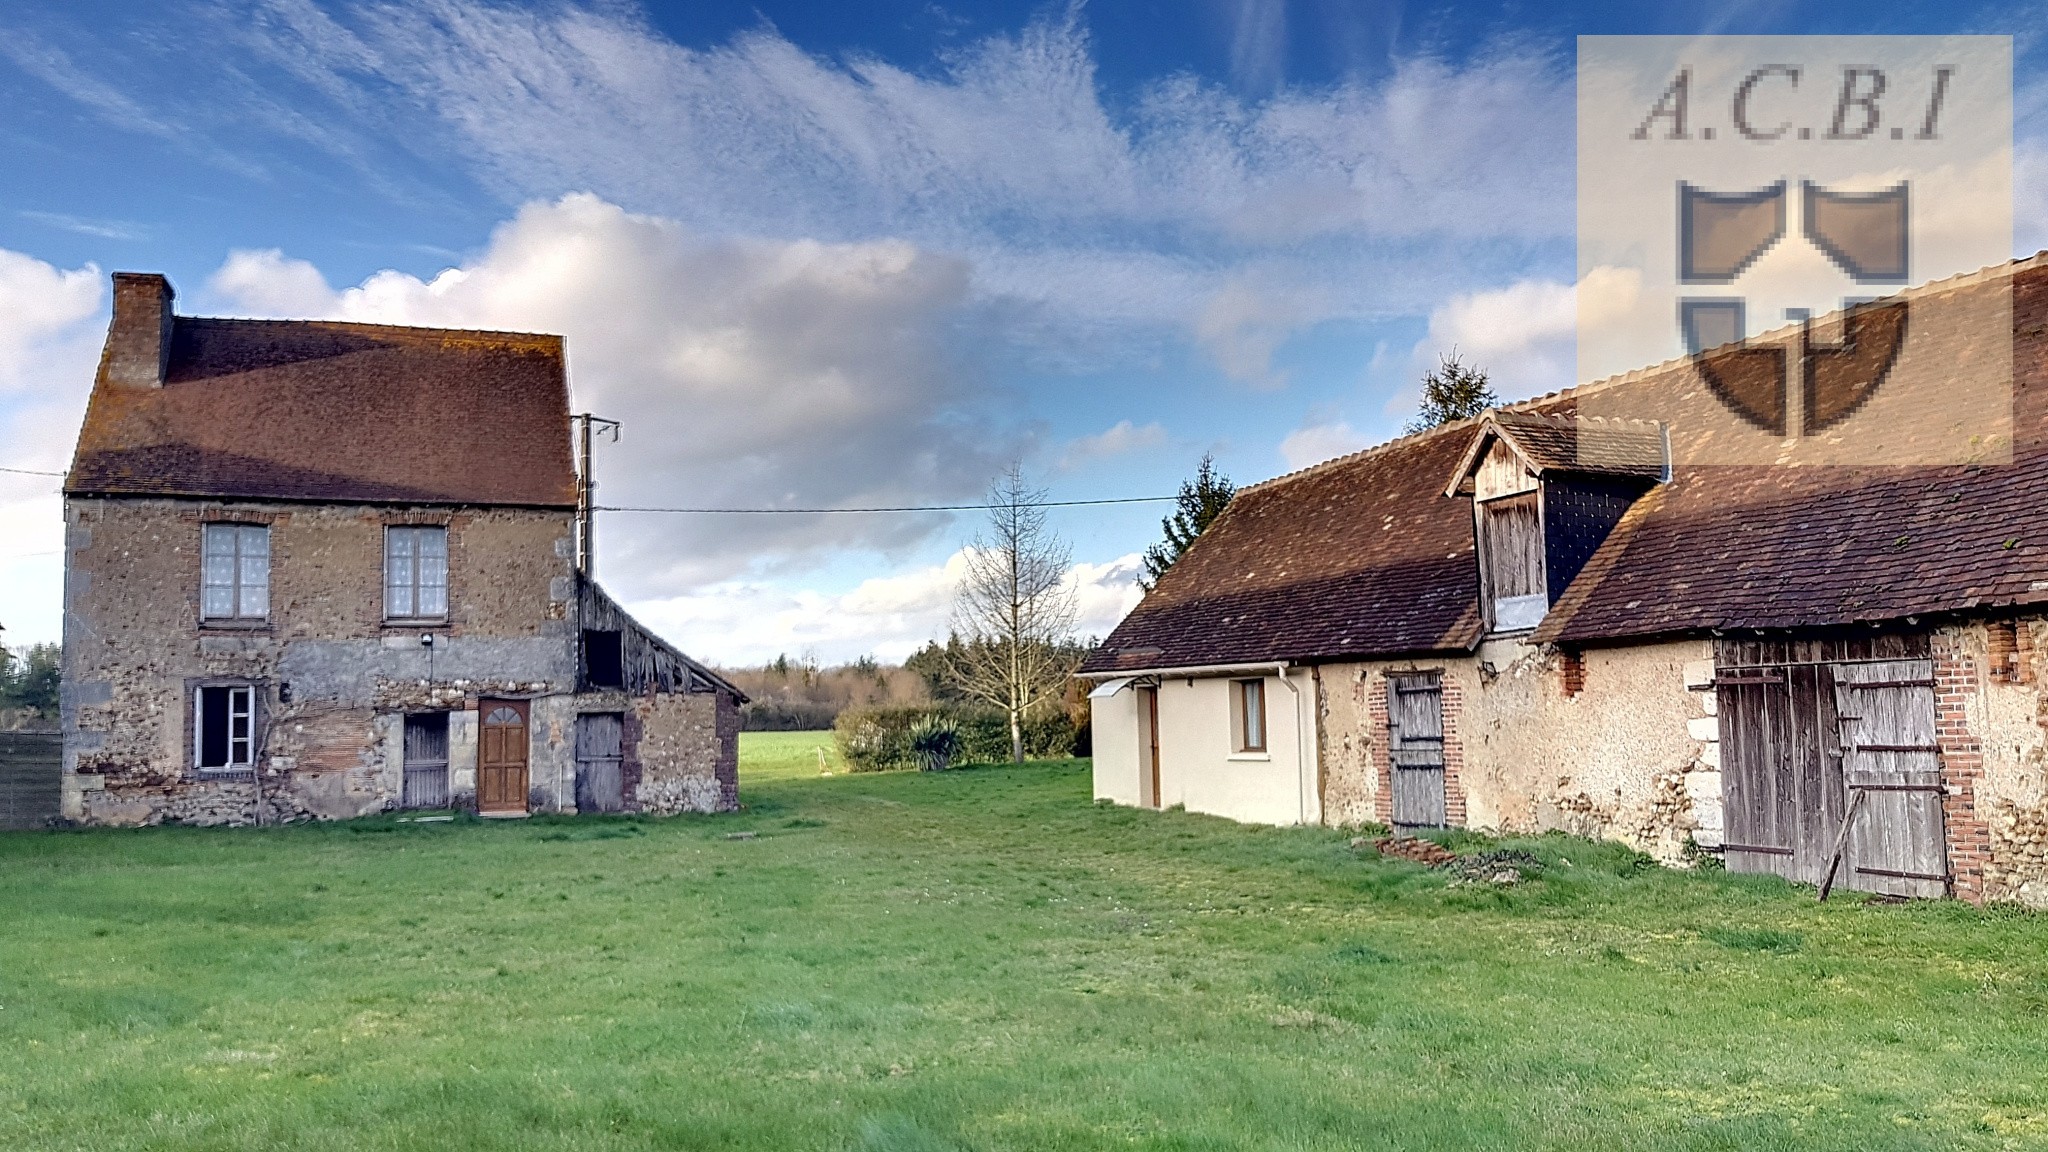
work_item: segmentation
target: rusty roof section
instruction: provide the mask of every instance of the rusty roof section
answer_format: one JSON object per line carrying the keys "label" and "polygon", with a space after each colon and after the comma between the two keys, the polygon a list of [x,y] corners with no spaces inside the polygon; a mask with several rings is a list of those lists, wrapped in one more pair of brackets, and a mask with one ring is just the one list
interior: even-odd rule
{"label": "rusty roof section", "polygon": [[116,323],[90,399],[65,489],[66,493],[334,501],[407,502],[573,507],[576,500],[563,343],[559,336],[315,321],[173,318],[159,383],[135,383],[109,368],[125,322],[117,299]]}
{"label": "rusty roof section", "polygon": [[1468,419],[1240,490],[1227,509],[1081,667],[1085,674],[1259,661],[1332,659],[1344,656],[1470,650],[1481,634],[1469,503],[1443,495],[1439,483],[1465,447],[1474,423]]}

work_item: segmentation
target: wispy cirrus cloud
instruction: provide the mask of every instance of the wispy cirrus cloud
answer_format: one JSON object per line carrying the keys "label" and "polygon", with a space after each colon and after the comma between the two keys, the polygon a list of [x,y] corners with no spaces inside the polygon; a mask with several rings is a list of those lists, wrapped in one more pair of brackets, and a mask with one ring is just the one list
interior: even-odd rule
{"label": "wispy cirrus cloud", "polygon": [[[1078,9],[964,45],[921,72],[869,56],[823,56],[764,28],[707,48],[675,44],[630,8],[569,3],[525,10],[467,0],[319,6],[308,0],[229,0],[215,29],[334,113],[307,115],[344,152],[366,137],[402,137],[416,150],[451,152],[510,202],[583,189],[711,234],[850,241],[893,237],[970,261],[982,296],[1006,303],[1017,355],[1116,358],[1161,340],[1196,339],[1226,375],[1263,387],[1285,383],[1274,357],[1292,339],[1326,321],[1419,313],[1479,275],[1503,280],[1521,272],[1534,248],[1562,253],[1571,228],[1570,81],[1561,61],[1541,51],[1506,49],[1457,63],[1416,55],[1381,77],[1308,90],[1256,84],[1250,96],[1180,73],[1116,96],[1103,92]],[[1248,0],[1237,14],[1244,67],[1270,72],[1276,5]]]}

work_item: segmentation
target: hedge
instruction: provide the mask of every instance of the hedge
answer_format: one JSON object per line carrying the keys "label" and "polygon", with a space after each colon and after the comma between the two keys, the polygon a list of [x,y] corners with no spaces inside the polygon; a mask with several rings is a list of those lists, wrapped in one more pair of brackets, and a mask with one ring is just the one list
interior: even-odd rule
{"label": "hedge", "polygon": [[[1005,763],[1012,757],[1007,717],[996,709],[940,705],[933,706],[848,709],[841,712],[834,726],[835,739],[844,762],[854,772],[920,767],[920,758],[911,746],[911,729],[927,717],[940,716],[956,724],[962,744],[956,763]],[[1063,758],[1073,756],[1085,733],[1085,725],[1077,726],[1062,710],[1050,709],[1027,716],[1024,726],[1025,751],[1028,758]]]}

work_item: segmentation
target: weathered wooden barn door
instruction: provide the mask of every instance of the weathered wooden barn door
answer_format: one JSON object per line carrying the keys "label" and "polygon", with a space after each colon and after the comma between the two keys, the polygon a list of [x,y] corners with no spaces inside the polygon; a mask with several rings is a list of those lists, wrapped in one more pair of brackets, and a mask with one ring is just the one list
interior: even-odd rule
{"label": "weathered wooden barn door", "polygon": [[1446,805],[1441,681],[1438,672],[1390,674],[1388,696],[1391,820],[1396,829],[1443,826],[1446,821]]}
{"label": "weathered wooden barn door", "polygon": [[528,702],[513,700],[484,700],[479,702],[478,805],[480,813],[501,815],[527,812],[529,738],[528,733]]}
{"label": "weathered wooden barn door", "polygon": [[405,808],[442,808],[448,806],[449,729],[447,712],[406,715],[404,723],[403,773],[401,803]]}
{"label": "weathered wooden barn door", "polygon": [[1717,641],[1716,684],[1723,783],[1725,861],[1730,871],[1774,873],[1804,883],[1821,883],[1850,807],[1852,782],[1868,784],[1836,882],[1841,886],[1908,895],[1940,895],[1945,871],[1930,665],[1925,635]]}
{"label": "weathered wooden barn door", "polygon": [[1936,743],[1934,681],[1931,660],[1906,660],[1842,665],[1833,668],[1846,788],[1865,793],[1850,829],[1842,882],[1850,887],[1894,895],[1929,897],[1945,896],[1949,883],[1938,747]]}
{"label": "weathered wooden barn door", "polygon": [[576,780],[575,785],[578,812],[622,812],[626,810],[623,771],[623,715],[619,713],[591,713],[577,716],[575,733]]}

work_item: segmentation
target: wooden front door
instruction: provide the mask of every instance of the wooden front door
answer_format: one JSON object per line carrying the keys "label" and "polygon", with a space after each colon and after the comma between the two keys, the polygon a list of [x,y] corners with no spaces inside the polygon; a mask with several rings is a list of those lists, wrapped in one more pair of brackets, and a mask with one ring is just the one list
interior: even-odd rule
{"label": "wooden front door", "polygon": [[1397,830],[1445,826],[1447,814],[1441,679],[1437,672],[1389,675],[1388,708],[1391,805],[1391,822]]}
{"label": "wooden front door", "polygon": [[478,807],[481,814],[525,813],[527,809],[529,748],[529,704],[524,700],[484,700],[479,702],[480,725],[478,751]]}

